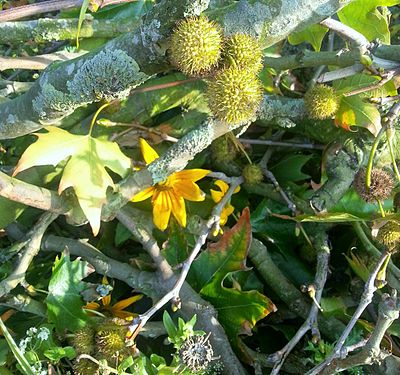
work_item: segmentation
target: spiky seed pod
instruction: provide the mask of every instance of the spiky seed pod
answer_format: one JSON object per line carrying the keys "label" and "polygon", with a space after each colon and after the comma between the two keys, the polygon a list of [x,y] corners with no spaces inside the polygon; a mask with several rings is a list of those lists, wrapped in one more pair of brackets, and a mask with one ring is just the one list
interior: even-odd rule
{"label": "spiky seed pod", "polygon": [[76,375],[98,375],[99,373],[99,368],[97,364],[86,358],[82,358],[82,359],[74,361],[73,369],[74,371],[73,373]]}
{"label": "spiky seed pod", "polygon": [[263,65],[262,63],[263,55],[259,42],[253,37],[251,35],[238,33],[233,35],[226,40],[223,51],[225,65],[235,64],[239,69],[247,69],[254,73],[258,73],[262,69]]}
{"label": "spiky seed pod", "polygon": [[388,248],[389,250],[393,250],[400,242],[400,224],[397,222],[393,221],[389,221],[383,226],[379,229],[378,234],[376,238],[377,241]]}
{"label": "spiky seed pod", "polygon": [[237,151],[233,144],[232,143],[227,136],[222,136],[213,141],[211,145],[211,149],[212,157],[218,162],[228,162],[232,161],[236,157]]}
{"label": "spiky seed pod", "polygon": [[171,37],[170,46],[170,55],[171,63],[184,73],[188,75],[201,75],[207,73],[217,65],[221,55],[222,44],[223,42],[221,28],[214,22],[209,20],[203,15],[199,17],[189,17],[179,22]]}
{"label": "spiky seed pod", "polygon": [[196,372],[206,369],[210,363],[213,359],[213,350],[211,344],[208,339],[209,335],[205,335],[201,336],[197,335],[188,338],[182,345],[179,351],[179,357],[182,364],[190,370]]}
{"label": "spiky seed pod", "polygon": [[128,354],[128,350],[125,343],[125,331],[121,330],[120,327],[116,327],[116,329],[109,328],[97,331],[95,338],[96,342],[97,350],[98,350],[97,354],[99,358],[105,358],[108,362],[112,363],[116,360],[120,361],[124,359]]}
{"label": "spiky seed pod", "polygon": [[371,185],[368,191],[365,185],[366,173],[365,169],[360,170],[355,177],[354,182],[354,187],[357,192],[360,196],[363,199],[367,202],[372,203],[377,200],[381,201],[387,199],[390,195],[392,191],[394,186],[394,182],[392,176],[387,172],[382,169],[378,168],[373,168],[371,172]]}
{"label": "spiky seed pod", "polygon": [[315,85],[314,87],[307,91],[304,97],[305,106],[310,117],[314,119],[318,119],[321,120],[331,118],[337,111],[339,107],[340,98],[336,95],[335,90],[331,87],[326,85],[320,84],[322,85]]}
{"label": "spiky seed pod", "polygon": [[94,335],[95,335],[95,331],[92,327],[88,326],[87,326],[77,331],[76,331],[72,341],[72,344],[78,354],[89,354],[93,353],[95,344]]}
{"label": "spiky seed pod", "polygon": [[256,164],[249,164],[244,167],[242,174],[245,182],[252,185],[257,184],[259,184],[263,179],[263,172],[261,168]]}
{"label": "spiky seed pod", "polygon": [[208,81],[208,87],[207,94],[209,106],[214,116],[218,119],[229,124],[237,124],[251,120],[254,116],[262,100],[262,87],[260,82],[256,75],[248,71],[232,66],[218,72],[212,80]]}

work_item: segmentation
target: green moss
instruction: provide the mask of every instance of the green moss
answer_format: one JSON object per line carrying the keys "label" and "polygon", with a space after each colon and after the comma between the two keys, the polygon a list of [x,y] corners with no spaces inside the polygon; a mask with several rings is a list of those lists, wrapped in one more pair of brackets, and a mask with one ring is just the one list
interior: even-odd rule
{"label": "green moss", "polygon": [[73,112],[77,106],[71,98],[70,96],[58,90],[52,85],[47,82],[47,76],[43,75],[40,81],[40,90],[36,98],[32,99],[32,106],[33,110],[38,114],[39,119],[43,121],[50,120],[55,117],[65,116]]}
{"label": "green moss", "polygon": [[97,101],[104,100],[110,101],[127,97],[131,89],[145,81],[149,77],[141,71],[136,61],[129,56],[123,51],[118,49],[114,50],[105,49],[90,59],[85,61],[79,69],[72,80],[67,83],[70,94],[73,99],[81,104]]}

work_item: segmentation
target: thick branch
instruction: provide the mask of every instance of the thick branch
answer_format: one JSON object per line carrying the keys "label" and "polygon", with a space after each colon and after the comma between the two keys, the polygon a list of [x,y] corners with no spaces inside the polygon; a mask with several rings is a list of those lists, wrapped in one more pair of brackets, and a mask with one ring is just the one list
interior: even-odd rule
{"label": "thick branch", "polygon": [[[176,1],[164,0],[157,4],[145,17],[139,30],[128,33],[110,42],[96,54],[92,53],[80,58],[47,69],[32,89],[25,94],[11,101],[0,105],[0,139],[15,137],[32,132],[47,124],[58,125],[60,120],[82,105],[103,99],[108,100],[125,97],[130,89],[142,83],[152,74],[167,70],[168,65],[163,44],[169,35],[177,20],[188,14],[197,14],[207,8],[208,1],[192,1],[186,0]],[[224,27],[226,33],[243,32],[255,35],[267,46],[285,38],[290,32],[304,28],[333,14],[350,1],[330,0],[293,0],[266,2],[262,1],[247,1],[235,2],[231,6],[220,9],[210,16],[219,20]]]}
{"label": "thick branch", "polygon": [[43,70],[54,61],[67,61],[82,55],[82,53],[56,52],[58,53],[27,57],[19,57],[15,58],[7,57],[0,57],[0,71],[11,69]]}
{"label": "thick branch", "polygon": [[[43,2],[31,4],[8,9],[6,10],[0,11],[0,22],[3,22],[20,19],[26,17],[43,13],[52,12],[64,9],[67,9],[75,7],[79,7],[83,4],[83,0],[51,0]],[[137,0],[95,0],[91,2],[90,1],[90,5],[95,4],[102,8],[108,5],[126,2],[132,2]]]}
{"label": "thick branch", "polygon": [[[76,38],[78,31],[78,20],[73,18],[69,19],[62,19],[43,18],[36,20],[12,22],[0,22],[0,44],[15,44],[23,42],[33,41],[37,43],[65,40],[71,40]],[[140,21],[134,18],[120,22],[111,22],[107,20],[90,18],[86,16],[78,37],[85,38],[97,37],[100,38],[110,38],[133,31],[140,25]]]}

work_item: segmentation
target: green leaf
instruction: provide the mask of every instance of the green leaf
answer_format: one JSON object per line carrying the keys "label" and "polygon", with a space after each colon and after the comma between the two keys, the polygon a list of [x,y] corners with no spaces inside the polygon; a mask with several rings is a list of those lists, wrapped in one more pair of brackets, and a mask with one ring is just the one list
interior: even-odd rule
{"label": "green leaf", "polygon": [[251,330],[257,322],[275,310],[275,306],[267,297],[256,291],[245,291],[224,287],[224,281],[228,274],[248,269],[245,263],[251,240],[250,210],[246,208],[235,226],[231,229],[226,231],[218,243],[213,244],[196,259],[191,270],[193,280],[197,280],[197,288],[201,286],[200,294],[214,305],[218,312],[218,317],[233,345],[238,349],[240,345],[238,334],[251,334]]}
{"label": "green leaf", "polygon": [[295,231],[295,224],[281,219],[274,216],[276,214],[289,213],[287,207],[268,199],[263,199],[251,215],[251,219],[252,231],[267,239],[270,239],[284,254],[286,249],[291,249],[297,245],[297,239]]}
{"label": "green leaf", "polygon": [[13,339],[11,335],[1,318],[0,319],[0,331],[1,331],[9,346],[15,358],[20,366],[23,373],[23,375],[35,375],[35,371],[31,368],[29,363],[22,352],[20,350],[18,346]]}
{"label": "green leaf", "polygon": [[77,31],[76,40],[76,48],[79,49],[79,38],[82,25],[85,18],[85,15],[89,5],[90,1],[91,0],[83,0],[82,3],[79,15]]}
{"label": "green leaf", "polygon": [[52,271],[52,275],[49,283],[48,294],[45,300],[48,311],[48,320],[55,324],[56,330],[62,334],[65,330],[74,331],[85,326],[89,319],[89,317],[83,309],[84,303],[80,293],[88,286],[81,280],[89,275],[92,271],[87,262],[77,259],[71,262],[69,255],[62,255],[60,259],[57,256]]}
{"label": "green leaf", "polygon": [[71,346],[64,347],[60,347],[56,346],[51,348],[44,351],[44,355],[49,359],[54,362],[58,362],[59,361],[63,358],[67,358],[71,360],[76,357],[76,353],[75,349]]}
{"label": "green leaf", "polygon": [[284,158],[279,162],[270,168],[275,177],[281,184],[291,181],[295,182],[304,180],[309,178],[310,176],[302,172],[301,170],[304,166],[312,157],[312,155],[293,154]]}
{"label": "green leaf", "polygon": [[370,41],[378,39],[385,44],[390,44],[390,39],[389,22],[390,18],[388,12],[378,10],[377,6],[391,6],[399,4],[400,0],[356,0],[349,4],[337,13],[340,21],[358,31],[366,37]]}
{"label": "green leaf", "polygon": [[288,38],[289,43],[293,45],[297,45],[304,42],[307,42],[311,44],[315,51],[320,51],[321,45],[325,35],[328,31],[328,28],[322,26],[318,24],[315,24],[308,27],[304,30],[290,34]]}
{"label": "green leaf", "polygon": [[39,139],[25,151],[18,163],[14,175],[33,166],[44,165],[56,165],[69,156],[69,159],[65,166],[59,187],[59,194],[69,187],[73,187],[80,205],[92,228],[93,234],[97,236],[100,226],[101,209],[106,200],[106,192],[108,187],[114,187],[114,183],[105,168],[107,167],[122,177],[126,176],[131,164],[130,159],[123,154],[116,143],[94,138],[88,135],[74,135],[56,127],[46,127],[48,133],[36,134]]}
{"label": "green leaf", "polygon": [[359,126],[368,129],[375,137],[379,132],[381,128],[381,117],[379,112],[375,105],[363,101],[358,95],[353,95],[355,96],[343,97],[341,98],[340,106],[335,118],[335,124],[349,131],[351,126]]}
{"label": "green leaf", "polygon": [[[337,94],[339,95],[353,91],[358,89],[362,89],[376,84],[380,81],[379,77],[359,73],[339,80],[334,81],[333,86]],[[397,93],[396,87],[392,79],[384,85],[378,88],[371,90],[365,92],[357,95],[362,98],[395,96]]]}
{"label": "green leaf", "polygon": [[177,328],[172,320],[172,319],[167,311],[165,310],[163,314],[163,323],[169,337],[172,340],[177,336],[178,332]]}

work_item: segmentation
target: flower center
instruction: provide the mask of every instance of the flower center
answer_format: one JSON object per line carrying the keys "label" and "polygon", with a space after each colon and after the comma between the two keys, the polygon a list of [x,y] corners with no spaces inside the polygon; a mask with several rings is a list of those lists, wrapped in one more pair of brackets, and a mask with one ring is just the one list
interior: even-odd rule
{"label": "flower center", "polygon": [[165,191],[169,191],[173,189],[170,182],[168,178],[166,180],[158,183],[156,185],[157,190]]}

